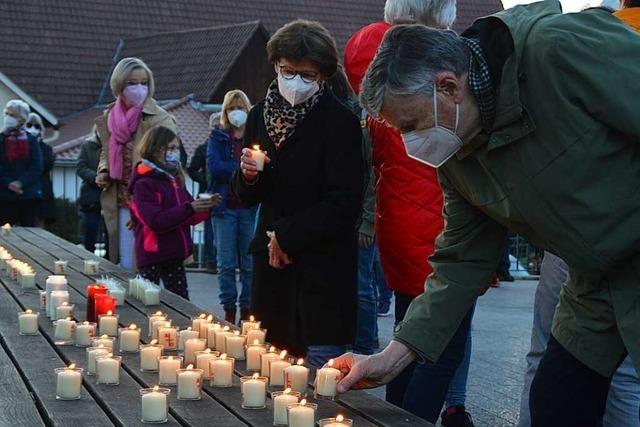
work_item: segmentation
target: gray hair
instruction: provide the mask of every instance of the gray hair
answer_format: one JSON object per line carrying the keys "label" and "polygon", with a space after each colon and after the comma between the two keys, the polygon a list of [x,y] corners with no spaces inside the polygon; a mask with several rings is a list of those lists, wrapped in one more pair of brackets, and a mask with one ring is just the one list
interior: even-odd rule
{"label": "gray hair", "polygon": [[27,120],[29,115],[30,110],[30,106],[25,102],[19,99],[14,99],[7,102],[5,106],[4,111],[8,111],[18,116],[17,118],[20,124],[24,124]]}
{"label": "gray hair", "polygon": [[117,64],[112,73],[110,81],[110,85],[113,95],[117,97],[121,95],[131,72],[136,69],[142,69],[146,72],[148,80],[148,98],[152,98],[155,90],[154,78],[152,73],[148,66],[141,59],[133,57],[127,57],[129,58],[124,58]]}
{"label": "gray hair", "polygon": [[421,25],[398,25],[388,31],[374,59],[368,69],[362,84],[360,99],[361,104],[371,116],[378,116],[387,97],[408,96],[419,94],[427,96],[433,95],[435,77],[439,72],[448,71],[459,77],[469,70],[470,51],[461,39],[453,31],[432,29]]}
{"label": "gray hair", "polygon": [[456,0],[387,0],[385,4],[384,13],[384,18],[386,22],[392,25],[409,22],[421,24],[431,27],[447,29],[451,27],[456,17]]}
{"label": "gray hair", "polygon": [[42,119],[39,114],[34,113],[30,113],[26,122],[27,123],[40,125],[42,129],[44,127]]}

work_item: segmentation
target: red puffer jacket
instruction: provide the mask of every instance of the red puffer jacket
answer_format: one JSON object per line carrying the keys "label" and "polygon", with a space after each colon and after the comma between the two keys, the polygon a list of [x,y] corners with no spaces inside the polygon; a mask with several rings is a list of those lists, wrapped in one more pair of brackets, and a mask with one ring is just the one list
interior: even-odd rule
{"label": "red puffer jacket", "polygon": [[[376,188],[376,236],[383,268],[390,288],[406,295],[417,296],[423,292],[425,279],[433,271],[426,259],[433,253],[435,239],[442,229],[444,224],[441,216],[443,200],[435,169],[426,166],[408,157],[399,132],[383,125],[370,118],[368,124],[373,151],[373,162],[377,179]],[[345,67],[352,87],[358,92],[365,73],[390,25],[385,23],[375,23],[361,29],[350,39],[345,48]]]}

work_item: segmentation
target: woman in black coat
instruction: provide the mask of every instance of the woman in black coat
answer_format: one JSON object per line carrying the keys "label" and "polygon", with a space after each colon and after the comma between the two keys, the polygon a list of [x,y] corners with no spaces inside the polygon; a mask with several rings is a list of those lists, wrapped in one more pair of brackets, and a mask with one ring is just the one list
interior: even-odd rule
{"label": "woman in black coat", "polygon": [[[266,98],[251,110],[247,122],[241,168],[234,173],[231,189],[249,205],[262,204],[255,237],[250,246],[254,265],[252,293],[252,310],[268,331],[268,341],[295,354],[306,354],[309,364],[319,367],[332,357],[340,355],[346,346],[354,342],[357,307],[357,232],[363,194],[363,168],[361,152],[361,132],[358,119],[335,98],[324,82],[336,72],[338,54],[333,37],[318,23],[299,20],[288,24],[276,32],[267,45],[269,58],[279,76],[269,87]],[[257,145],[268,154],[263,171],[258,172],[251,148]]]}

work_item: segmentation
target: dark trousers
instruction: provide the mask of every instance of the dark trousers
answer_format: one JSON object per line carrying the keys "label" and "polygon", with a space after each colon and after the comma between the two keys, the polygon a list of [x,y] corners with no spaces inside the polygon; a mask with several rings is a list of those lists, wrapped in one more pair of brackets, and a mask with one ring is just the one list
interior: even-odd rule
{"label": "dark trousers", "polygon": [[544,355],[531,385],[530,397],[531,427],[597,427],[602,426],[611,379],[600,375],[582,363],[572,355],[551,335]]}
{"label": "dark trousers", "polygon": [[[104,243],[108,253],[108,235],[105,231],[106,229],[100,211],[84,211],[84,236],[83,243],[86,250],[92,252],[95,250],[95,243]],[[108,258],[108,255],[104,258]]]}
{"label": "dark trousers", "polygon": [[145,278],[159,285],[161,279],[166,289],[188,300],[189,299],[186,272],[184,266],[183,261],[170,261],[145,267],[139,269],[140,274]]}
{"label": "dark trousers", "polygon": [[507,276],[506,275],[510,274],[511,263],[510,258],[510,251],[511,241],[509,237],[507,237],[506,241],[505,241],[501,256],[499,260],[498,268],[496,273]]}
{"label": "dark trousers", "polygon": [[0,202],[0,224],[10,223],[8,224],[27,227],[31,227],[35,226],[38,209],[40,201],[36,199],[30,200],[21,200]]}
{"label": "dark trousers", "polygon": [[[430,422],[435,423],[439,416],[446,397],[450,382],[457,368],[464,356],[466,345],[467,336],[469,332],[473,311],[471,309],[463,320],[439,359],[437,363],[412,363],[397,377],[387,385],[386,394],[387,401],[408,411]],[[396,323],[402,320],[413,298],[413,297],[395,292]]]}

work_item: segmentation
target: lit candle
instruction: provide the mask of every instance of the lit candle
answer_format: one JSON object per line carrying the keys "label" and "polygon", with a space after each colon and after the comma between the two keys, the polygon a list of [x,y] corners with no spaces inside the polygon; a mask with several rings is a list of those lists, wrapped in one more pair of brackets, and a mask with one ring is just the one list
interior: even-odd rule
{"label": "lit candle", "polygon": [[215,352],[208,348],[203,351],[196,352],[196,367],[203,370],[203,377],[206,379],[210,379],[210,360],[215,358],[219,356],[219,352]]}
{"label": "lit candle", "polygon": [[135,324],[131,324],[128,328],[119,328],[119,335],[120,353],[134,353],[139,351],[139,344],[141,331]]}
{"label": "lit candle", "polygon": [[309,373],[309,369],[302,364],[304,363],[303,359],[298,359],[297,363],[296,365],[285,368],[284,374],[285,376],[285,385],[290,388],[294,391],[301,393],[302,395],[306,395]]}
{"label": "lit candle", "polygon": [[204,321],[199,322],[199,338],[202,338],[207,339],[208,325],[211,324],[213,320],[213,316],[209,315]]}
{"label": "lit candle", "polygon": [[72,344],[73,342],[76,322],[70,318],[60,319],[55,322],[56,325],[54,337],[55,335],[56,344],[61,345]]}
{"label": "lit candle", "polygon": [[227,353],[229,357],[232,357],[237,360],[245,360],[245,353],[244,349],[245,345],[245,336],[240,335],[240,331],[233,331],[233,335],[229,335],[225,336],[226,343],[225,344],[226,353]]}
{"label": "lit candle", "polygon": [[6,237],[7,236],[9,235],[12,227],[11,226],[9,223],[5,223],[2,227],[2,236]]}
{"label": "lit candle", "polygon": [[308,403],[304,398],[300,403],[295,403],[288,406],[288,427],[315,427],[315,413],[317,408],[317,404]]}
{"label": "lit candle", "polygon": [[155,386],[154,388],[140,389],[141,399],[141,421],[144,423],[163,423],[167,421],[168,415],[168,407],[167,398],[170,393],[170,389],[166,388],[162,388]]}
{"label": "lit candle", "polygon": [[217,358],[210,360],[210,385],[214,387],[231,387],[233,378],[234,362],[234,358],[228,358],[226,354],[222,354]]}
{"label": "lit candle", "polygon": [[269,376],[269,364],[270,360],[277,359],[279,358],[278,354],[276,354],[276,350],[273,346],[269,348],[269,350],[261,355],[261,376]]}
{"label": "lit candle", "polygon": [[267,329],[261,329],[258,327],[251,329],[248,330],[247,334],[247,342],[253,342],[256,340],[258,340],[260,344],[265,344]]}
{"label": "lit candle", "polygon": [[180,369],[182,361],[182,356],[161,356],[159,359],[159,380],[160,384],[165,385],[175,385],[177,381],[177,373],[178,369]]}
{"label": "lit candle", "polygon": [[204,313],[201,314],[194,318],[192,318],[192,330],[200,332],[200,325],[202,322],[206,322],[206,317],[208,316]]}
{"label": "lit candle", "polygon": [[260,377],[258,373],[256,373],[250,377],[241,377],[242,408],[247,409],[260,409],[265,408],[266,396],[266,387],[267,377]]}
{"label": "lit candle", "polygon": [[212,324],[208,324],[207,333],[207,343],[208,347],[213,348],[215,348],[215,337],[216,331],[220,330],[223,327],[218,323],[210,323]]}
{"label": "lit candle", "polygon": [[59,275],[64,275],[66,274],[67,266],[67,261],[59,260],[54,262],[54,274]]}
{"label": "lit candle", "polygon": [[92,338],[91,340],[91,344],[94,348],[95,347],[102,345],[107,348],[112,352],[113,352],[115,338],[114,337],[110,337],[107,335],[100,335],[102,336]]}
{"label": "lit candle", "polygon": [[340,371],[334,368],[333,369],[334,360],[330,359],[327,366],[317,371],[315,390],[316,398],[334,399],[337,394],[336,387],[340,377]]}
{"label": "lit candle", "polygon": [[96,357],[104,356],[110,353],[110,349],[109,349],[103,345],[98,345],[100,346],[87,348],[87,375],[94,375],[96,371]]}
{"label": "lit candle", "polygon": [[56,291],[51,292],[49,296],[48,302],[50,306],[50,316],[53,321],[58,320],[57,313],[57,307],[61,306],[65,302],[69,303],[69,292],[65,290]]}
{"label": "lit candle", "polygon": [[30,308],[25,311],[19,313],[19,335],[36,335],[38,332],[38,317],[39,313],[34,313]]}
{"label": "lit candle", "polygon": [[222,353],[226,353],[226,341],[224,337],[234,334],[230,330],[229,326],[225,326],[220,330],[215,331],[215,349]]}
{"label": "lit candle", "polygon": [[75,345],[79,347],[87,347],[91,345],[91,340],[95,335],[96,323],[85,321],[76,326],[75,339]]}
{"label": "lit candle", "polygon": [[195,331],[191,328],[193,327],[188,327],[187,329],[180,331],[179,335],[178,350],[183,352],[184,348],[184,344],[187,340],[191,339],[195,339],[199,337],[199,331]]}
{"label": "lit candle", "polygon": [[151,333],[152,339],[160,340],[159,339],[159,329],[162,327],[169,327],[172,325],[172,321],[167,319],[163,319],[165,320],[157,320],[153,322],[152,331],[152,335]]}
{"label": "lit candle", "polygon": [[252,314],[249,319],[250,320],[244,320],[241,322],[242,328],[242,335],[247,335],[248,331],[251,329],[259,329],[260,327],[261,322],[260,321],[256,321],[254,316]]}
{"label": "lit candle", "polygon": [[164,350],[177,350],[178,344],[178,327],[166,326],[160,326],[158,332],[158,338],[159,344],[163,345]]}
{"label": "lit candle", "polygon": [[110,309],[106,314],[98,316],[99,320],[99,333],[105,335],[116,337],[118,330],[118,314],[114,315]]}
{"label": "lit candle", "polygon": [[201,397],[201,392],[203,369],[193,369],[193,365],[188,365],[186,369],[179,369],[177,372],[177,387],[178,399],[183,400],[199,400]]}
{"label": "lit candle", "polygon": [[83,267],[84,273],[88,275],[97,275],[99,272],[99,261],[95,260],[84,260]]}
{"label": "lit candle", "polygon": [[56,305],[53,305],[51,299],[51,293],[54,291],[62,291],[67,290],[67,281],[65,277],[60,275],[51,275],[46,279],[45,284],[45,289],[47,293],[46,302],[47,300],[47,317],[52,318],[55,314],[55,309]]}
{"label": "lit candle", "polygon": [[54,369],[57,376],[56,387],[56,399],[61,400],[73,400],[80,399],[82,380],[82,368],[76,368],[74,363],[67,367]]}
{"label": "lit candle", "polygon": [[321,419],[318,423],[319,427],[353,427],[353,420],[345,418],[341,415],[336,416],[338,417],[333,418],[329,418]]}
{"label": "lit candle", "polygon": [[247,346],[246,351],[246,357],[247,361],[246,366],[247,370],[252,371],[260,371],[260,359],[262,354],[266,353],[267,349],[266,349],[265,345],[261,345],[258,340],[254,340],[253,344]]}
{"label": "lit candle", "polygon": [[287,359],[287,351],[285,350],[280,353],[279,359],[273,359],[269,361],[270,366],[269,369],[270,386],[285,386],[284,375],[284,370],[292,365]]}
{"label": "lit candle", "polygon": [[162,351],[163,347],[158,344],[156,340],[152,340],[149,344],[140,345],[140,367],[141,371],[149,371],[154,372],[159,370],[159,359],[162,355]]}
{"label": "lit candle", "polygon": [[293,392],[288,388],[283,391],[273,392],[271,394],[274,406],[274,413],[273,426],[287,426],[287,406],[298,403],[300,397],[300,393]]}
{"label": "lit candle", "polygon": [[20,282],[23,289],[32,289],[36,288],[35,273],[31,272],[25,272],[21,274],[21,280]]}
{"label": "lit candle", "polygon": [[184,352],[185,364],[195,364],[196,362],[195,353],[198,351],[204,351],[206,347],[206,339],[195,338],[193,339],[188,339],[185,343],[185,348]]}
{"label": "lit candle", "polygon": [[73,318],[73,310],[74,306],[73,304],[69,304],[67,301],[63,301],[62,304],[57,307],[56,308],[56,315],[54,320],[59,319],[63,319],[69,317]]}
{"label": "lit candle", "polygon": [[119,385],[121,358],[110,353],[105,355],[96,357],[96,369],[97,383],[112,385]]}
{"label": "lit candle", "polygon": [[158,311],[153,314],[149,315],[148,326],[148,336],[152,336],[153,329],[153,325],[154,321],[165,320],[166,320],[166,315],[165,315],[160,311]]}
{"label": "lit candle", "polygon": [[257,171],[263,171],[264,167],[265,156],[266,152],[261,151],[259,145],[254,145],[252,151],[252,158],[256,163],[256,167]]}

